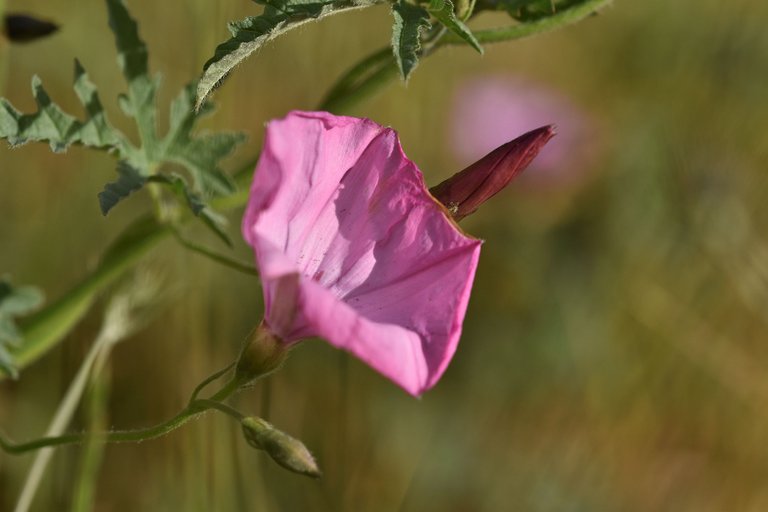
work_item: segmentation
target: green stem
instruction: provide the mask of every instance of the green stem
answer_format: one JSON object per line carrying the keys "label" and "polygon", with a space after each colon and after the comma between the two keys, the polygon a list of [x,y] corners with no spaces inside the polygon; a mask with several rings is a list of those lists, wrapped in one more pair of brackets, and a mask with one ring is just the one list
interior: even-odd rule
{"label": "green stem", "polygon": [[[350,69],[337,81],[321,104],[319,109],[334,112],[345,112],[360,99],[371,95],[383,88],[398,75],[390,47],[385,47],[371,54]],[[550,31],[579,21],[609,4],[613,0],[587,0],[582,3],[564,10],[547,18],[528,22],[519,23],[504,27],[472,32],[480,43],[492,43],[518,39]],[[467,44],[465,40],[453,33],[441,34],[438,40],[433,41],[431,45],[425,44],[425,50],[422,54],[422,59],[443,46]]]}
{"label": "green stem", "polygon": [[93,436],[106,443],[136,442],[154,439],[163,436],[180,427],[191,420],[203,414],[206,410],[186,408],[181,413],[165,422],[148,428],[123,431],[116,431],[100,434],[91,434],[87,433],[66,435],[54,437],[44,437],[25,443],[14,444],[0,435],[0,446],[7,452],[13,454],[20,454],[46,447],[81,443]]}
{"label": "green stem", "polygon": [[371,96],[382,89],[394,79],[399,73],[393,58],[386,62],[364,80],[348,91],[345,95],[334,98],[331,98],[320,105],[319,109],[337,113],[345,113],[349,111],[353,105],[359,102],[361,98]]}
{"label": "green stem", "polygon": [[230,396],[242,386],[242,382],[235,377],[233,377],[225,386],[207,400],[214,401],[222,401]]}
{"label": "green stem", "polygon": [[205,379],[194,389],[189,401],[190,405],[194,401],[206,386],[222,376],[229,371],[235,366],[235,362],[226,367],[214,373]]}
{"label": "green stem", "polygon": [[25,443],[13,443],[0,433],[0,448],[11,454],[20,454],[48,447],[72,444],[80,444],[90,439],[94,439],[107,443],[139,442],[159,438],[175,430],[212,409],[221,411],[241,421],[244,416],[234,409],[220,402],[228,397],[238,389],[238,383],[233,379],[210,399],[196,399],[191,401],[188,406],[171,419],[157,425],[141,429],[120,431],[114,431],[98,434],[89,433],[73,434],[51,437],[44,437]]}
{"label": "green stem", "polygon": [[[595,13],[612,2],[612,0],[587,0],[579,4],[563,10],[551,16],[533,21],[520,23],[508,26],[476,31],[472,33],[480,43],[491,43],[514,40],[554,30],[577,22]],[[440,41],[440,45],[450,45],[467,44],[464,40],[454,33],[449,33]]]}
{"label": "green stem", "polygon": [[227,405],[227,404],[207,399],[197,399],[194,403],[202,407],[206,407],[208,409],[215,409],[228,415],[240,422],[246,417],[241,413],[232,407]]}
{"label": "green stem", "polygon": [[249,275],[258,277],[260,275],[253,266],[235,260],[224,255],[193,242],[185,239],[177,231],[176,236],[177,241],[183,246],[190,250],[206,257],[223,265]]}
{"label": "green stem", "polygon": [[319,108],[321,110],[334,110],[328,107],[332,106],[338,102],[368,76],[372,75],[372,69],[381,69],[383,66],[390,65],[393,59],[392,51],[390,47],[385,47],[367,56],[357,64],[351,68],[338,79],[331,88],[322,101]]}
{"label": "green stem", "polygon": [[170,227],[158,224],[151,216],[145,216],[135,222],[111,245],[102,261],[96,269],[61,298],[37,313],[30,316],[22,323],[22,331],[25,342],[14,354],[16,363],[19,368],[25,367],[48,351],[55,343],[64,337],[88,310],[100,291],[104,289],[134,265],[151,249],[172,232]]}
{"label": "green stem", "polygon": [[[26,318],[22,324],[22,332],[25,343],[13,352],[16,364],[20,369],[29,365],[43,355],[58,343],[86,313],[100,292],[133,266],[162,241],[174,232],[170,226],[161,224],[151,215],[146,215],[134,221],[110,247],[98,267],[76,285],[66,294],[40,311]],[[233,209],[246,203],[247,193],[238,192],[234,195],[215,199],[211,203],[215,209]],[[250,161],[235,173],[234,178],[240,189],[247,188],[243,186],[250,178],[255,162]],[[0,373],[0,381],[4,378]]]}

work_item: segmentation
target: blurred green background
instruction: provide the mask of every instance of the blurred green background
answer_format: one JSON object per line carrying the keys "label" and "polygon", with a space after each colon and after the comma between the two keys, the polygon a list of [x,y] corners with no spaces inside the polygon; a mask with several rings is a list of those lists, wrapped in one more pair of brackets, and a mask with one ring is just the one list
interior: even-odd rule
{"label": "blurred green background", "polygon": [[[96,485],[95,510],[559,511],[768,511],[768,243],[764,236],[768,211],[768,30],[768,3],[756,0],[617,1],[601,14],[569,28],[530,39],[487,47],[483,58],[467,48],[445,48],[423,62],[406,87],[396,83],[351,112],[397,128],[406,151],[433,184],[468,164],[450,151],[453,97],[465,79],[510,75],[527,78],[567,97],[593,118],[595,154],[582,178],[560,186],[515,185],[462,224],[468,232],[486,240],[458,353],[441,382],[418,401],[360,363],[317,340],[303,344],[262,389],[244,393],[235,400],[243,412],[264,413],[276,426],[302,439],[317,456],[325,476],[316,482],[287,472],[247,446],[231,419],[212,414],[158,441],[106,447]],[[102,383],[108,395],[103,425],[122,429],[150,425],[176,414],[198,381],[231,361],[261,312],[259,283],[167,242],[151,255],[144,268],[163,282],[164,295],[150,324],[115,349]],[[110,239],[151,204],[145,196],[127,201],[103,219],[95,195],[115,173],[112,158],[73,147],[66,155],[52,155],[44,144],[14,149],[0,147],[0,272],[11,273],[17,284],[38,284],[52,300],[93,267]],[[233,170],[259,151],[265,121],[295,109],[313,109],[337,76],[354,62],[388,42],[391,19],[384,6],[308,25],[274,42],[237,69],[215,96],[219,109],[205,126],[246,131],[250,139],[228,163]],[[32,45],[0,46],[1,92],[22,110],[31,111],[30,76],[40,74],[50,94],[70,112],[81,112],[71,88],[72,58],[83,61],[118,127],[131,132],[113,100],[123,89],[102,1],[7,0],[7,9],[38,14],[62,24],[60,33]],[[198,73],[216,44],[226,37],[225,22],[257,12],[246,1],[130,2],[149,47],[152,69],[163,73],[162,103]],[[100,326],[105,306],[102,301],[58,348],[23,372],[20,382],[0,382],[0,426],[18,441],[41,435]],[[83,450],[70,447],[58,450],[32,510],[67,510],[74,494]],[[33,456],[0,456],[0,510],[12,510]],[[472,26],[507,24],[505,16],[486,14]],[[70,428],[77,431],[89,425],[87,407]],[[215,246],[205,230],[192,230],[189,236]],[[250,261],[250,249],[238,242],[237,256]],[[240,212],[230,218],[236,235]]]}

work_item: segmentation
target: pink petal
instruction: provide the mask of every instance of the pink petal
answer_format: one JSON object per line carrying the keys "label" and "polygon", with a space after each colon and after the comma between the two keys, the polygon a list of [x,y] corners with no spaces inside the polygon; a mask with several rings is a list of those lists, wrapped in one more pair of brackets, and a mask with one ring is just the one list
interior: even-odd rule
{"label": "pink petal", "polygon": [[[264,151],[257,167],[243,226],[244,238],[253,246],[264,284],[266,324],[288,343],[318,335],[338,347],[349,351],[414,395],[419,394],[434,385],[443,373],[457,346],[479,255],[480,241],[463,234],[426,190],[421,173],[403,154],[395,132],[368,120],[317,113],[294,112],[268,126]],[[297,309],[287,328],[285,303]],[[286,275],[298,274],[298,286],[291,286]]]}

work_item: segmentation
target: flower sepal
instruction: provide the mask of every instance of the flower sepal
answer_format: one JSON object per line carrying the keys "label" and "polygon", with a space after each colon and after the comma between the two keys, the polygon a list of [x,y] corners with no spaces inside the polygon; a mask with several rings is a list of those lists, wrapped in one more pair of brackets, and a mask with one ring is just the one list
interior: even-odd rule
{"label": "flower sepal", "polygon": [[286,359],[290,348],[262,322],[251,334],[242,349],[235,367],[235,379],[240,387],[247,386],[254,381],[271,373],[279,368]]}

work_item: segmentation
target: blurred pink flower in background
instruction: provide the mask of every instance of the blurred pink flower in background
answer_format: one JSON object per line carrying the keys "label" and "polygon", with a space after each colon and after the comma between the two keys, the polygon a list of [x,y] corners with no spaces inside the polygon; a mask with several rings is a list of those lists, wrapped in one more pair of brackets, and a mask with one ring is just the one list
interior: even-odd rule
{"label": "blurred pink flower in background", "polygon": [[262,281],[265,300],[264,328],[288,345],[316,335],[347,350],[415,396],[436,384],[456,350],[479,256],[481,241],[464,234],[426,189],[420,171],[403,153],[396,133],[369,120],[337,116],[320,112],[293,112],[283,119],[268,124],[264,149],[256,170],[243,223],[244,238],[254,249]]}
{"label": "blurred pink flower in background", "polygon": [[532,184],[564,184],[579,180],[584,176],[594,153],[595,127],[588,114],[562,94],[546,86],[519,78],[501,75],[469,79],[462,83],[455,92],[453,115],[451,122],[453,148],[457,158],[463,162],[475,160],[487,152],[535,126],[554,124],[558,135],[544,148],[518,180]]}

